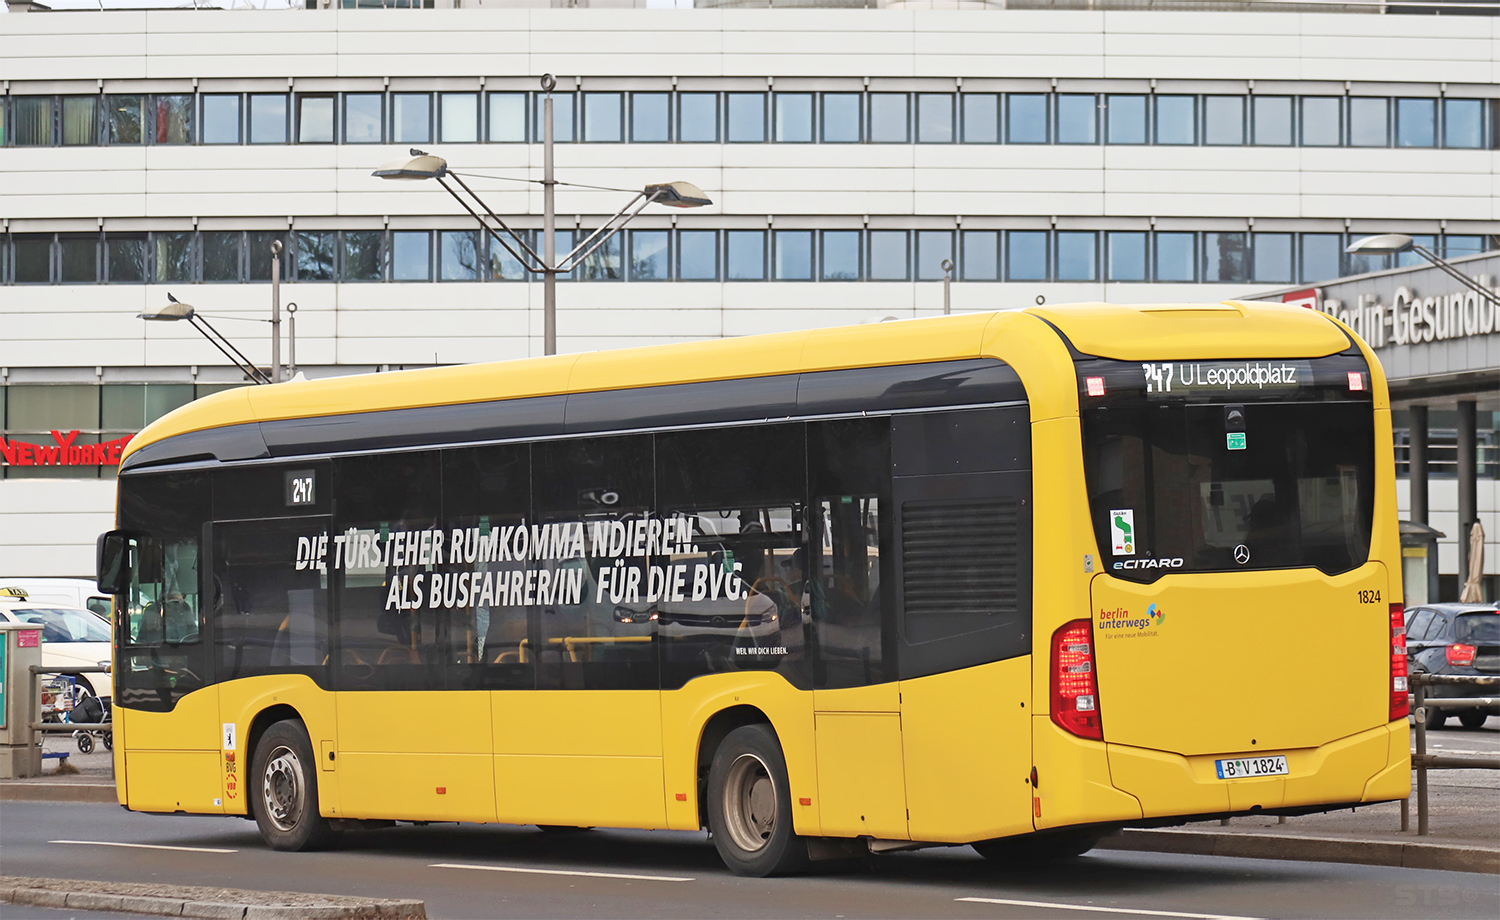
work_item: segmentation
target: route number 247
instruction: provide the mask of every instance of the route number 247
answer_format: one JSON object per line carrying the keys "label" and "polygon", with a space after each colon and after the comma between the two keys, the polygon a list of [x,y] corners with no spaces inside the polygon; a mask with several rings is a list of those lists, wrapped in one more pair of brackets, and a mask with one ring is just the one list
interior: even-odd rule
{"label": "route number 247", "polygon": [[1361,590],[1357,591],[1359,604],[1375,604],[1380,602],[1381,598],[1379,590]]}

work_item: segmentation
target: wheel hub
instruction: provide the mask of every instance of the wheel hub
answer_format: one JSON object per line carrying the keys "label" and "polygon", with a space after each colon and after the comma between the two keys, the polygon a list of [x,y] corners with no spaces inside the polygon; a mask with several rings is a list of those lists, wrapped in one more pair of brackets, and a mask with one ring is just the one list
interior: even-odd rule
{"label": "wheel hub", "polygon": [[276,828],[284,832],[293,830],[297,824],[301,813],[304,796],[303,775],[300,760],[294,751],[281,745],[273,751],[267,763],[263,778],[262,800],[267,817]]}
{"label": "wheel hub", "polygon": [[727,832],[737,847],[748,852],[756,852],[768,844],[776,830],[778,803],[775,785],[767,766],[756,754],[744,753],[739,756],[731,766],[726,777],[723,805]]}

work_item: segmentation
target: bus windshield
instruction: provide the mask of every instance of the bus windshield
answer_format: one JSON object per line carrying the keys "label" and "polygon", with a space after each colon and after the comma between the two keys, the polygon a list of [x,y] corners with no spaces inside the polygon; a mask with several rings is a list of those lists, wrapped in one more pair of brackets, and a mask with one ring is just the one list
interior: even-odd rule
{"label": "bus windshield", "polygon": [[1134,581],[1151,581],[1171,573],[1314,567],[1331,575],[1362,565],[1368,557],[1373,511],[1374,424],[1368,368],[1360,355],[1344,354],[1315,360],[1128,362],[1088,358],[1078,361],[1086,481],[1103,570]]}

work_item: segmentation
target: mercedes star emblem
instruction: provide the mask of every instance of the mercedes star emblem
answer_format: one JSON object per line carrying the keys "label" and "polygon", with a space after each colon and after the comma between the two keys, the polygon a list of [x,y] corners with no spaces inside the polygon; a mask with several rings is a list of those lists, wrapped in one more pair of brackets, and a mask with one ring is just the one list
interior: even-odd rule
{"label": "mercedes star emblem", "polygon": [[1250,552],[1247,546],[1243,544],[1239,544],[1234,548],[1233,553],[1234,558],[1237,563],[1243,565],[1249,562],[1250,556]]}

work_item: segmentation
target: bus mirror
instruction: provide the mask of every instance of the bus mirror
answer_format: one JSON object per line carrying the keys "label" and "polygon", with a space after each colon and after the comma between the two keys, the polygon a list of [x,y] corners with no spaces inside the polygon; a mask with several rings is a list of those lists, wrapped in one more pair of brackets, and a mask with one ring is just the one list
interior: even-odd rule
{"label": "bus mirror", "polygon": [[127,542],[125,534],[120,531],[111,531],[100,535],[97,541],[97,586],[101,593],[113,595],[126,593],[128,584],[128,567],[125,563]]}

